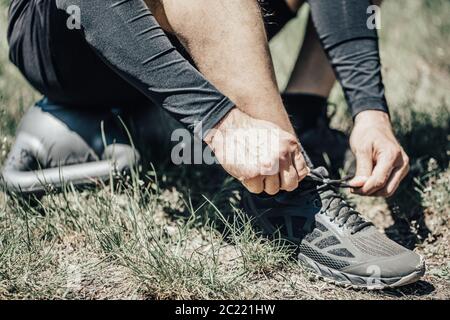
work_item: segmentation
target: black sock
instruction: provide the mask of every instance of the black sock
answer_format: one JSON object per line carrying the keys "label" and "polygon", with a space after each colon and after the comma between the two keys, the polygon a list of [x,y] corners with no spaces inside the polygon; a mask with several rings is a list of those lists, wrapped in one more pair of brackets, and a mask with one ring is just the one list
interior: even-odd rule
{"label": "black sock", "polygon": [[297,132],[301,132],[316,127],[319,119],[327,117],[327,110],[328,102],[326,97],[313,94],[297,93],[283,93],[282,98],[287,111]]}

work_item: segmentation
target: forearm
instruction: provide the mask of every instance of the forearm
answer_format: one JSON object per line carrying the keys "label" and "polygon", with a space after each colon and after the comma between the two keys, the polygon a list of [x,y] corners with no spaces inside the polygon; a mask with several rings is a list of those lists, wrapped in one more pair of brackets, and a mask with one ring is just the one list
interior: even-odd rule
{"label": "forearm", "polygon": [[232,99],[237,105],[239,109],[254,118],[269,121],[289,132],[294,132],[282,102],[276,81],[260,9],[256,0],[198,0],[194,1],[178,0],[163,0],[161,2],[172,31],[182,42],[195,62],[200,71],[222,92]]}
{"label": "forearm", "polygon": [[381,64],[380,60],[377,33],[375,29],[371,30],[367,26],[367,9],[372,3],[368,0],[335,0],[331,1],[309,0],[314,22],[321,41],[344,91],[348,103],[354,117],[364,110],[379,110],[388,112],[381,72]]}
{"label": "forearm", "polygon": [[[78,5],[81,10],[81,24],[86,40],[106,63],[155,103],[163,107],[171,115],[192,130],[203,129],[202,138],[206,131],[216,125],[227,112],[234,107],[234,103],[222,94],[175,49],[143,1],[129,1],[123,2],[106,0],[57,0],[58,8],[65,10],[72,5]],[[203,125],[195,128],[199,123]]]}

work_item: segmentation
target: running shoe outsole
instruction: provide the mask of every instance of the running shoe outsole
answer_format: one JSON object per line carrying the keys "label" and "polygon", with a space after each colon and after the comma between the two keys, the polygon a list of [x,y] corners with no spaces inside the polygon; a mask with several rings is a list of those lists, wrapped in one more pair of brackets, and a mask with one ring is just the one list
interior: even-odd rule
{"label": "running shoe outsole", "polygon": [[388,278],[382,278],[366,277],[350,274],[334,269],[325,266],[320,264],[306,256],[300,253],[298,256],[300,263],[308,269],[312,270],[316,276],[317,276],[322,280],[338,285],[355,289],[381,290],[391,288],[396,288],[417,282],[421,278],[424,276],[426,268],[424,260],[422,256],[420,262],[414,272],[402,277]]}

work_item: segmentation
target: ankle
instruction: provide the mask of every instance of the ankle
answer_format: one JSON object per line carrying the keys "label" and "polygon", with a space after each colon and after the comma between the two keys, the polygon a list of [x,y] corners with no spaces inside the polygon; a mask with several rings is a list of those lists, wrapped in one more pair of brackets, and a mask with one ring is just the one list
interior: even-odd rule
{"label": "ankle", "polygon": [[311,114],[314,114],[318,116],[326,114],[326,112],[328,105],[328,98],[324,96],[320,95],[313,94],[307,93],[290,93],[286,92],[281,95],[284,104],[289,113],[290,112],[296,113],[299,112]]}
{"label": "ankle", "polygon": [[285,107],[296,129],[303,131],[317,126],[319,119],[327,117],[328,101],[326,97],[314,94],[298,93],[283,93],[282,96]]}

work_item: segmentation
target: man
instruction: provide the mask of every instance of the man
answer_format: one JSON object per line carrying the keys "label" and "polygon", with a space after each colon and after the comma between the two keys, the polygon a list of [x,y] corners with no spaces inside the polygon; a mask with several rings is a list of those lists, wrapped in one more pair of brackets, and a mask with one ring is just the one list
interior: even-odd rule
{"label": "man", "polygon": [[[423,275],[425,267],[421,257],[385,237],[348,205],[335,188],[342,186],[351,187],[361,195],[391,196],[408,171],[408,158],[394,137],[390,124],[381,76],[376,32],[368,28],[366,11],[370,1],[348,0],[331,1],[309,0],[313,19],[324,49],[344,89],[355,120],[351,144],[357,160],[356,177],[348,184],[330,179],[324,167],[314,168],[298,140],[277,88],[260,7],[256,0],[108,0],[15,0],[11,4],[9,34],[11,58],[31,84],[47,97],[26,113],[19,128],[16,140],[3,171],[3,177],[9,189],[30,193],[42,191],[44,185],[59,186],[63,181],[82,184],[93,178],[108,179],[111,158],[117,170],[127,169],[139,156],[127,141],[127,136],[117,119],[118,114],[130,119],[132,137],[139,140],[138,151],[148,147],[144,120],[151,103],[159,105],[208,144],[225,170],[240,181],[251,192],[244,195],[243,204],[247,212],[254,216],[267,234],[278,232],[286,239],[299,245],[299,259],[322,276],[350,285],[381,288],[401,286],[415,281]],[[324,108],[323,104],[334,80],[322,49],[309,52],[319,69],[302,66],[306,48],[300,56],[285,96],[288,108],[302,136],[314,120],[295,113],[305,103]],[[291,17],[303,2],[291,0],[264,3],[272,18],[268,31],[270,36]],[[79,13],[81,29],[76,26],[66,12]],[[320,43],[309,26],[309,45]],[[175,46],[169,41],[167,33],[175,37]]]}

